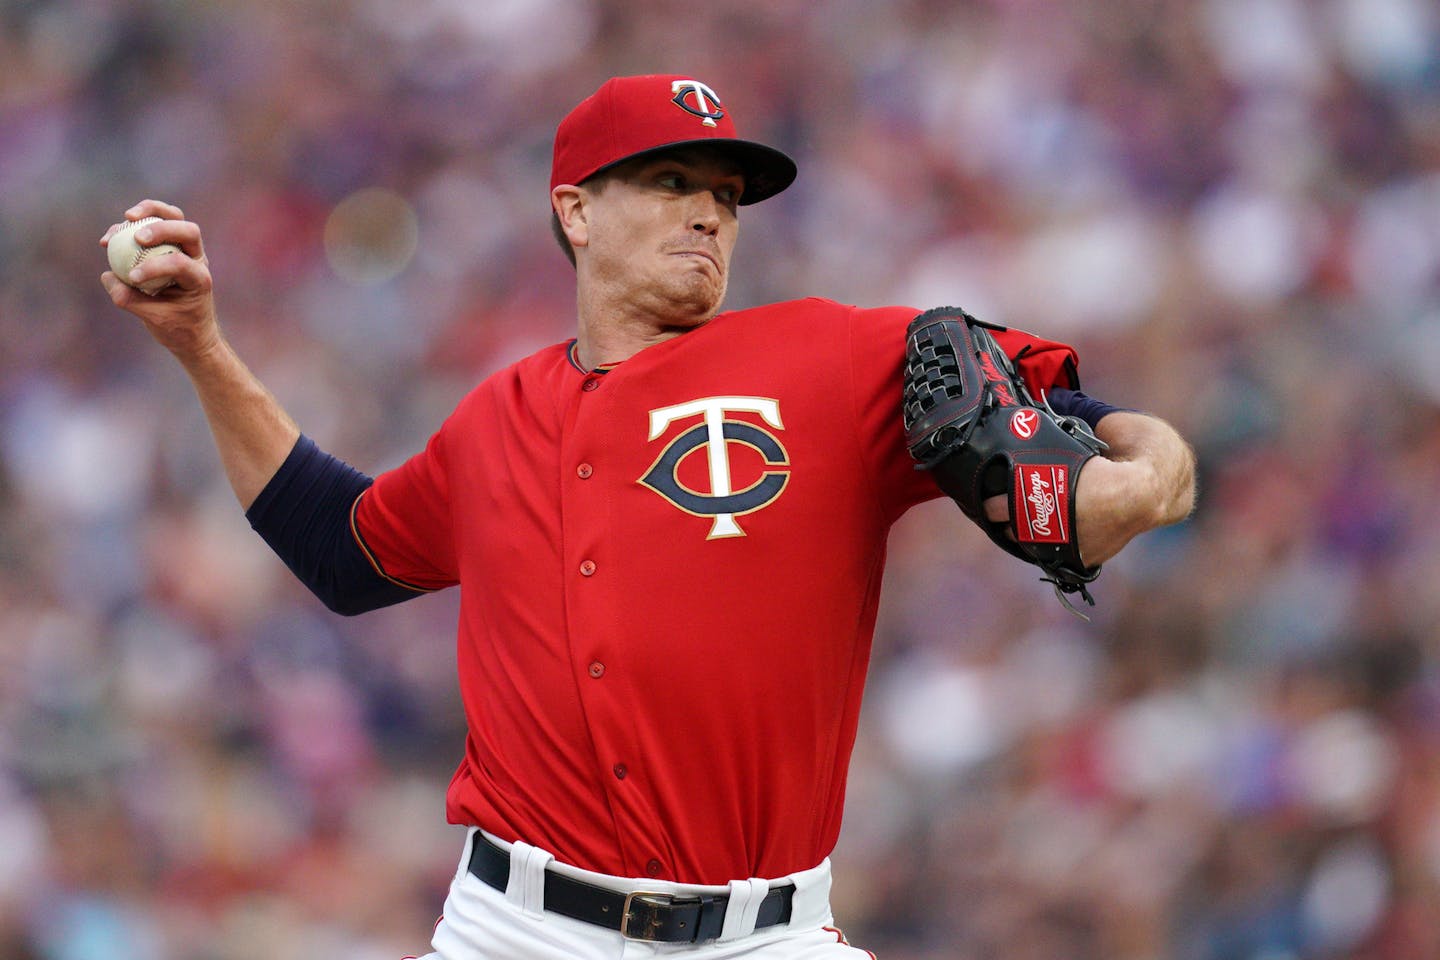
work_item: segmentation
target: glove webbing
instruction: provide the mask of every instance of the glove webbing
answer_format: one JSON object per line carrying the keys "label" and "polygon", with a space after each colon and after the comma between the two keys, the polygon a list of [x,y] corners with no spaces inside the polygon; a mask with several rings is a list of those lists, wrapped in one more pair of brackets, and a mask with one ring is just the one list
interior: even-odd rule
{"label": "glove webbing", "polygon": [[[961,372],[955,345],[939,325],[922,326],[912,336],[911,359],[907,364],[902,405],[904,428],[910,433],[940,406],[964,397],[966,384]],[[928,436],[924,442],[911,449],[918,470],[929,470],[950,454],[957,445],[964,444],[989,411],[1000,405],[995,383],[986,377],[972,400],[962,408],[956,419]],[[973,355],[978,351],[967,324],[999,330],[1006,329],[959,312],[965,342],[961,347]],[[1015,376],[1007,358],[999,357],[1006,373]]]}

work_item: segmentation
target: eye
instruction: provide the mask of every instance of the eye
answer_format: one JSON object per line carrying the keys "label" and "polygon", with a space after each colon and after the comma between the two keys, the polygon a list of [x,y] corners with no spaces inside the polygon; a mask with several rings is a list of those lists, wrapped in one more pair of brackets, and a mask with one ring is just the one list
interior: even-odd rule
{"label": "eye", "polygon": [[660,176],[657,180],[658,184],[666,189],[677,190],[684,189],[686,181],[684,177],[677,173],[668,173]]}
{"label": "eye", "polygon": [[735,205],[738,201],[741,192],[736,187],[720,187],[715,192],[715,196],[723,203],[727,205]]}

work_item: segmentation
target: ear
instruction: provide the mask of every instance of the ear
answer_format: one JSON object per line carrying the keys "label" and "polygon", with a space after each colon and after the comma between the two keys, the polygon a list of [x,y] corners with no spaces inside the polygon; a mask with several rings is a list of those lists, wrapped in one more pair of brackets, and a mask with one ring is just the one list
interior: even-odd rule
{"label": "ear", "polygon": [[558,217],[561,228],[572,247],[577,248],[588,245],[588,228],[586,196],[583,190],[578,186],[562,184],[553,188],[551,197],[552,207]]}

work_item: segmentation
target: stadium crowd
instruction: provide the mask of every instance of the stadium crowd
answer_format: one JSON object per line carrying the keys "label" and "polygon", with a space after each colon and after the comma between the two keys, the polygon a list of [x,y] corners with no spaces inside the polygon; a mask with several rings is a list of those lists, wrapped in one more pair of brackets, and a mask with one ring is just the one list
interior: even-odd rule
{"label": "stadium crowd", "polygon": [[743,133],[781,145],[801,163],[796,187],[744,216],[730,306],[815,294],[862,305],[960,303],[977,315],[1077,344],[1088,393],[1168,418],[1197,446],[1202,502],[1190,522],[1144,536],[1105,569],[1089,625],[1066,613],[1031,569],[996,550],[945,501],[926,505],[897,526],[841,844],[835,856],[837,917],[852,941],[888,960],[1434,960],[1440,946],[1440,10],[1427,0],[796,0],[686,4],[660,0],[210,0],[0,0],[0,956],[10,960],[390,960],[424,950],[462,835],[443,823],[443,791],[464,737],[453,673],[454,595],[439,594],[353,620],[330,615],[289,578],[236,508],[183,373],[104,296],[99,234],[143,196],[174,200],[203,225],[227,335],[318,443],[372,474],[415,452],[471,383],[573,328],[571,271],[547,231],[546,183],[553,124],[607,75],[683,71],[707,81],[737,110]]}

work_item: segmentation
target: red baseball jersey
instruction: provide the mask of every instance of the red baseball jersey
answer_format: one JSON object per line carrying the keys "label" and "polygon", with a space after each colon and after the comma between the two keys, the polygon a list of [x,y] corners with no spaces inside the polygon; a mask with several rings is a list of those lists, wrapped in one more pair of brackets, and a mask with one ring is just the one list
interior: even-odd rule
{"label": "red baseball jersey", "polygon": [[[888,528],[908,507],[939,494],[929,474],[917,471],[905,448],[900,412],[905,329],[917,310],[901,307],[867,310],[811,299],[728,313],[601,372],[578,369],[569,344],[547,348],[490,377],[465,398],[420,454],[376,479],[353,511],[356,535],[383,575],[422,590],[461,585],[457,664],[469,733],[446,800],[449,819],[549,849],[565,862],[608,874],[718,884],[737,878],[775,877],[817,865],[835,846],[879,597]],[[999,338],[1011,356],[1029,344],[1021,369],[1034,386],[1070,385],[1075,357],[1068,347],[1009,331]]]}

